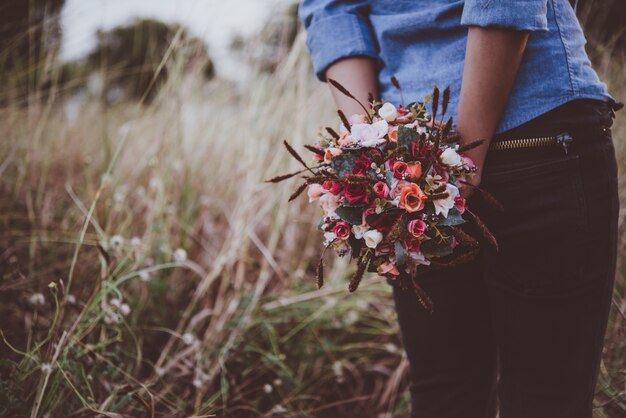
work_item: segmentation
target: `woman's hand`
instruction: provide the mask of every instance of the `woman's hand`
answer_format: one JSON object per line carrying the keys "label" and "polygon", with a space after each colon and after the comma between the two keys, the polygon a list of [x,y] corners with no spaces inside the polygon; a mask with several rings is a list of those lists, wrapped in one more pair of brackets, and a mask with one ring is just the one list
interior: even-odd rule
{"label": "woman's hand", "polygon": [[[466,152],[467,156],[471,158],[478,168],[476,175],[467,182],[478,187],[482,178],[482,171],[487,155],[489,145],[505,108],[521,62],[528,38],[530,32],[501,28],[486,28],[473,26],[468,29],[468,37],[457,119],[457,130],[461,138],[461,144],[469,143],[479,139],[485,139],[483,144]],[[462,197],[469,198],[476,188],[464,185],[461,189]]]}

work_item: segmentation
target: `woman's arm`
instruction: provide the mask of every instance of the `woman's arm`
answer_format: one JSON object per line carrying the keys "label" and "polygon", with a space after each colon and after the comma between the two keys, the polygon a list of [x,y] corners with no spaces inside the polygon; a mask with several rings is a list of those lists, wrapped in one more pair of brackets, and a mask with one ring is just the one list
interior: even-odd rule
{"label": "woman's arm", "polygon": [[[485,139],[484,144],[467,152],[468,156],[475,162],[479,170],[469,183],[476,185],[480,184],[483,166],[489,144],[505,108],[528,40],[529,32],[503,28],[473,26],[468,29],[467,45],[457,119],[457,130],[462,139],[460,143],[467,143],[479,139]],[[462,193],[466,198],[473,192],[472,187],[462,187]]]}
{"label": "woman's arm", "polygon": [[[378,99],[378,82],[376,65],[376,61],[371,57],[350,57],[339,60],[329,66],[324,77],[336,80],[341,84],[361,102],[368,109],[368,93],[372,93],[375,99]],[[360,105],[339,91],[329,83],[328,85],[331,90],[337,109],[342,110],[347,117],[353,114],[363,114],[364,112]]]}

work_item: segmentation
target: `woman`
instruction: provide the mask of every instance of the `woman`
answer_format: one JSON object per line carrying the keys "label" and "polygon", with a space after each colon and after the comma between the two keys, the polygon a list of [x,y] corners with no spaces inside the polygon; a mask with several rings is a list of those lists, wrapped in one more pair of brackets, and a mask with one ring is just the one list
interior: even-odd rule
{"label": "woman", "polygon": [[[298,13],[304,25],[316,75],[321,80],[336,79],[364,103],[370,92],[384,101],[400,104],[401,95],[389,82],[395,74],[408,100],[419,100],[436,85],[452,87],[451,109],[464,144],[483,137],[486,142],[468,153],[480,169],[471,182],[492,193],[505,208],[501,212],[492,207],[468,184],[463,191],[472,209],[487,223],[499,242],[498,252],[484,250],[479,258],[458,267],[427,270],[415,278],[433,299],[436,307],[432,316],[422,309],[412,292],[393,287],[401,334],[410,364],[412,417],[465,418],[494,416],[499,403],[500,418],[590,418],[615,273],[618,205],[616,161],[610,129],[615,111],[620,108],[593,70],[584,49],[585,39],[569,0],[467,0],[363,1],[303,0]],[[336,105],[348,115],[361,112],[359,106],[332,88]]]}

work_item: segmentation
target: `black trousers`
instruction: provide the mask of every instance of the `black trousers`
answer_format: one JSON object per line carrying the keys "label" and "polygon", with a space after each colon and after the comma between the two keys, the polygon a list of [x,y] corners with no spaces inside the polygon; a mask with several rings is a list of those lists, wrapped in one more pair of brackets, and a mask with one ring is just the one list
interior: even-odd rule
{"label": "black trousers", "polygon": [[435,303],[435,313],[429,314],[418,303],[412,291],[393,286],[393,293],[403,342],[410,364],[410,389],[413,418],[492,418],[499,403],[500,418],[592,418],[592,405],[614,282],[616,261],[618,201],[616,157],[611,134],[615,103],[579,99],[568,103],[494,139],[545,136],[567,131],[574,137],[567,153],[562,147],[539,148],[524,150],[490,151],[484,169],[482,187],[493,194],[505,208],[500,212],[488,205],[480,195],[474,194],[467,204],[489,227],[499,242],[499,251],[482,250],[480,257],[464,265],[423,271],[415,277]]}

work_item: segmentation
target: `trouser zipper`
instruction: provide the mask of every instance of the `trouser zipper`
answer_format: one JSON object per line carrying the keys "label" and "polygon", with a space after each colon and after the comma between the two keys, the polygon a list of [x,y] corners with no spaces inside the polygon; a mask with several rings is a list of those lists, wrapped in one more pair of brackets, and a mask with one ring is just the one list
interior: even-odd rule
{"label": "trouser zipper", "polygon": [[565,132],[552,136],[524,138],[505,140],[493,141],[490,145],[490,149],[499,151],[504,150],[527,148],[546,147],[558,145],[562,146],[567,155],[569,145],[573,139],[569,133]]}

